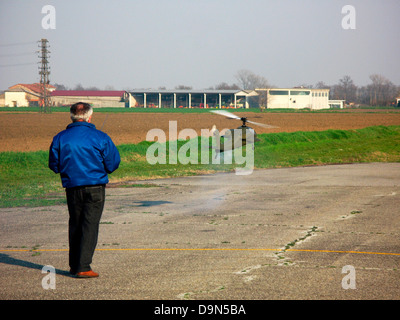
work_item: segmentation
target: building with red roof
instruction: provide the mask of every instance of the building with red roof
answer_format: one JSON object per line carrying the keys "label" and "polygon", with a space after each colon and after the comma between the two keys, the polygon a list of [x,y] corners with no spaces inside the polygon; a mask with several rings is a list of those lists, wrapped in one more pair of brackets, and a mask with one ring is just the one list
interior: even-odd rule
{"label": "building with red roof", "polygon": [[[31,84],[17,84],[10,87],[4,93],[4,105],[7,107],[20,107],[39,106],[39,100],[41,96],[42,89],[42,85],[39,83],[35,83]],[[47,91],[50,93],[56,89],[54,86],[47,84],[46,87]]]}
{"label": "building with red roof", "polygon": [[[77,102],[85,102],[89,103],[94,107],[130,107],[132,103],[132,98],[130,93],[125,91],[105,90],[56,90],[56,87],[48,84],[46,87],[50,96],[50,101],[52,106],[69,106]],[[39,106],[39,102],[41,95],[41,83],[34,83],[32,84],[17,84],[10,87],[4,92],[4,101],[1,105],[8,107],[22,107]]]}

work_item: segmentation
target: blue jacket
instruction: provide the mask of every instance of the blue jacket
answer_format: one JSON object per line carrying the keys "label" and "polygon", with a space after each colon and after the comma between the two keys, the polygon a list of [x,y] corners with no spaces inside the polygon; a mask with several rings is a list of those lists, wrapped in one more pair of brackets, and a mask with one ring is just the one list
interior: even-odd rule
{"label": "blue jacket", "polygon": [[49,168],[56,173],[60,173],[63,187],[68,188],[72,187],[102,184],[106,184],[109,182],[107,173],[111,173],[117,169],[120,163],[120,156],[116,147],[109,136],[105,133],[96,129],[93,124],[86,122],[73,122],[67,126],[66,130],[62,131],[54,137],[49,152]]}

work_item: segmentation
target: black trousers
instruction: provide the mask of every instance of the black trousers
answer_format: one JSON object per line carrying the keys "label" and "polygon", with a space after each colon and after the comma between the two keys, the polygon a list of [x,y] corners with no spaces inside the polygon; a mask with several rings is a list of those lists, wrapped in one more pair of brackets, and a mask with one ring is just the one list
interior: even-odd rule
{"label": "black trousers", "polygon": [[95,186],[86,186],[70,188],[66,189],[67,202],[69,214],[69,264],[72,272],[77,273],[91,270],[90,264],[92,263],[92,259],[97,243],[98,237],[99,225],[104,206],[105,198],[105,185],[97,185]]}

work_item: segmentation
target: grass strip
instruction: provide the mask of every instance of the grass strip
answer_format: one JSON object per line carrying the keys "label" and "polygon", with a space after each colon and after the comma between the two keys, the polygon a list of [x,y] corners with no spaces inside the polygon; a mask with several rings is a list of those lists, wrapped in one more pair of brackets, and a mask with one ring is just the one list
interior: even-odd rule
{"label": "grass strip", "polygon": [[[261,113],[351,113],[356,111],[364,113],[396,113],[400,112],[399,107],[389,106],[362,106],[358,108],[337,109],[339,108],[321,109],[317,109],[301,108],[297,109],[289,108],[277,108],[269,109],[267,108],[262,110],[259,108],[222,108],[226,111],[236,113],[246,112]],[[213,110],[221,110],[220,108],[200,108],[196,107],[188,108],[187,107],[183,108],[164,107],[160,108],[129,108],[107,107],[103,108],[94,106],[94,111],[97,113],[208,113]],[[0,107],[0,112],[35,113],[39,113],[42,111],[40,107]],[[69,107],[51,107],[50,112],[55,113],[62,112],[69,113],[70,111]]]}
{"label": "grass strip", "polygon": [[[273,168],[331,164],[374,162],[400,162],[400,126],[377,126],[354,130],[331,130],[323,131],[259,134],[260,141],[256,143],[254,162],[255,168]],[[48,167],[48,151],[39,151],[35,152],[0,152],[0,207],[35,206],[42,206],[66,203],[65,197],[59,175],[54,174]],[[233,171],[237,165],[213,164],[169,164],[167,153],[167,164],[149,164],[146,158],[146,152],[153,143],[145,141],[137,144],[127,144],[118,146],[122,161],[118,170],[109,176],[111,182],[117,182],[186,176],[210,173]],[[189,141],[178,141],[177,146],[178,150],[186,145]],[[198,139],[199,149],[202,139]],[[168,142],[165,150],[169,150]]]}

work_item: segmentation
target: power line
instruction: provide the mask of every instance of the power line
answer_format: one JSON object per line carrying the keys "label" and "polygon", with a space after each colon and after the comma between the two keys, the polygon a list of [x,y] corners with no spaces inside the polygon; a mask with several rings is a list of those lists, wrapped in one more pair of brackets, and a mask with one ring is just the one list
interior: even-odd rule
{"label": "power line", "polygon": [[22,63],[14,64],[0,65],[0,67],[13,67],[20,66],[33,65],[38,63],[35,62],[31,62],[33,63]]}
{"label": "power line", "polygon": [[22,53],[18,53],[4,54],[0,54],[0,57],[14,57],[23,56],[32,55],[35,53],[33,52],[26,52]]}
{"label": "power line", "polygon": [[0,44],[0,47],[7,47],[14,46],[27,45],[34,44],[37,42],[22,42],[18,43],[14,43],[4,44]]}

